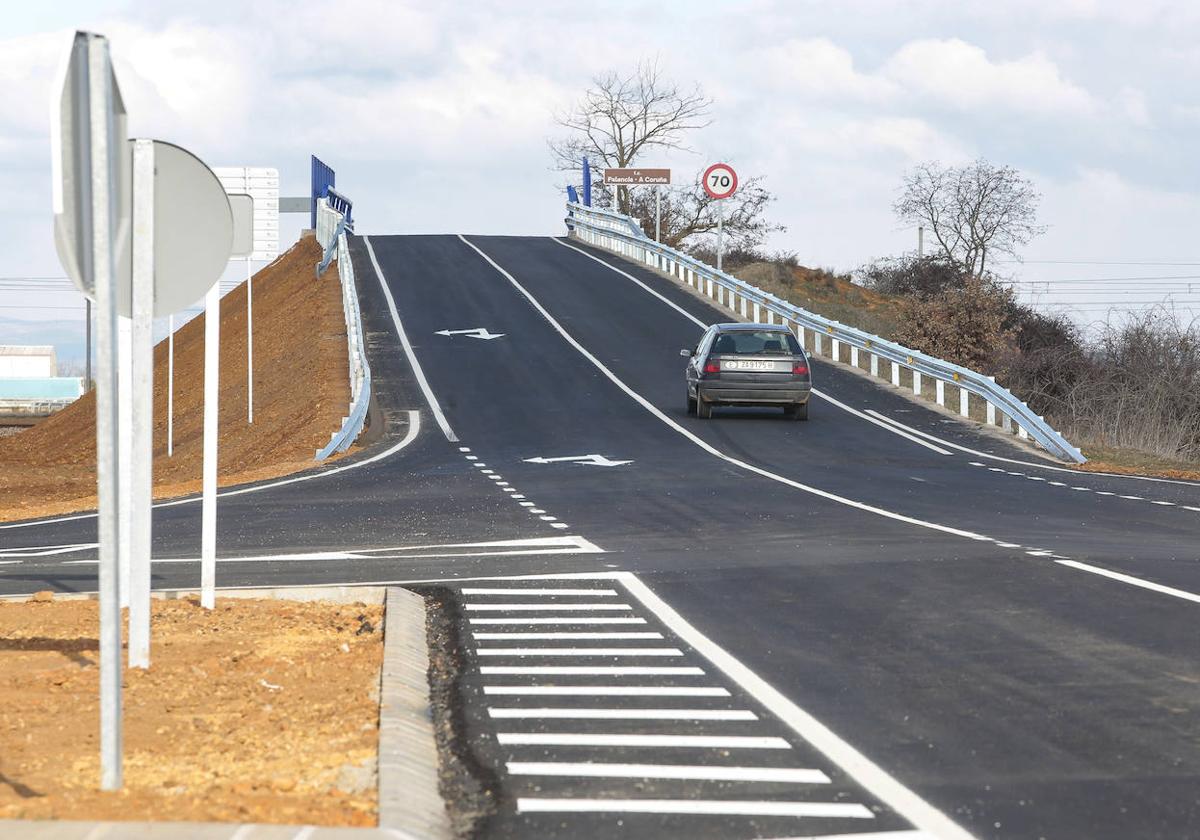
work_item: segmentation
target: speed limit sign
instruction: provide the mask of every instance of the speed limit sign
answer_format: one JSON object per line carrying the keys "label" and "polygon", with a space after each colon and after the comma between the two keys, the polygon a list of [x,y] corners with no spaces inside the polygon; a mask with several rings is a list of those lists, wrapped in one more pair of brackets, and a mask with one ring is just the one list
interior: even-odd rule
{"label": "speed limit sign", "polygon": [[712,165],[705,170],[703,177],[703,188],[712,199],[724,199],[729,197],[737,190],[738,180],[735,172],[729,164],[719,163]]}

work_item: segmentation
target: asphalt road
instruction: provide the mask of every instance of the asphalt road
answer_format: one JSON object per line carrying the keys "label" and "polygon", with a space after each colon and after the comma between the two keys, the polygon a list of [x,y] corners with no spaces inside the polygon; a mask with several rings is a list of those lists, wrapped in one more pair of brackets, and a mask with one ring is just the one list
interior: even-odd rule
{"label": "asphalt road", "polygon": [[[351,245],[368,335],[380,435],[363,454],[297,480],[223,496],[219,506],[220,586],[631,571],[692,629],[778,692],[782,705],[743,680],[728,687],[765,733],[790,739],[794,750],[814,752],[789,709],[799,709],[873,761],[883,781],[834,748],[807,762],[836,781],[842,798],[872,810],[872,820],[743,815],[662,817],[556,811],[553,819],[518,807],[535,785],[578,798],[578,787],[504,775],[505,761],[558,761],[501,746],[480,690],[468,715],[481,760],[503,779],[500,813],[485,828],[496,836],[589,835],[667,836],[670,832],[742,837],[905,831],[944,815],[978,838],[1180,838],[1200,836],[1200,567],[1200,486],[1075,473],[846,370],[815,360],[815,386],[842,406],[817,397],[805,424],[770,411],[725,410],[709,421],[686,416],[680,348],[693,346],[704,324],[729,318],[671,280],[597,250],[548,238],[413,236],[369,239],[420,373],[413,367],[363,238]],[[83,517],[0,529],[0,593],[95,589],[94,518]],[[198,583],[199,506],[190,502],[156,509],[154,584],[190,588]],[[691,801],[746,800],[739,783],[686,785],[662,788]],[[582,732],[657,733],[654,722],[589,723]],[[647,749],[611,761],[681,763],[678,752]],[[933,436],[936,450],[897,433],[885,417]],[[703,661],[709,648],[693,639],[678,650],[690,661]],[[626,798],[616,782],[595,789],[595,798]],[[566,761],[607,760],[604,746]],[[888,798],[890,779],[917,802]]]}

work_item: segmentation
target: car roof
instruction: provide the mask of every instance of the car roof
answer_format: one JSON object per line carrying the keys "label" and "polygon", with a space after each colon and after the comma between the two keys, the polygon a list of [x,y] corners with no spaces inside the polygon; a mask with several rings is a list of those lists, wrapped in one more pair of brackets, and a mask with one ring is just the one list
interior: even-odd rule
{"label": "car roof", "polygon": [[718,332],[747,331],[767,331],[788,332],[786,326],[774,324],[750,323],[730,322],[732,323],[720,323],[714,325]]}

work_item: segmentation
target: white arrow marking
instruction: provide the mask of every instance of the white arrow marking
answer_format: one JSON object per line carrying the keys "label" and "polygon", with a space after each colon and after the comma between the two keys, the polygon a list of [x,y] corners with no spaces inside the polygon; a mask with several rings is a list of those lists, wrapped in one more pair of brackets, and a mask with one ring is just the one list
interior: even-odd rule
{"label": "white arrow marking", "polygon": [[572,462],[597,466],[612,467],[632,463],[632,460],[613,460],[598,454],[558,457],[549,458],[541,456],[524,460],[529,463],[546,464],[560,462]]}
{"label": "white arrow marking", "polygon": [[478,339],[489,340],[495,339],[506,335],[501,333],[497,334],[491,333],[485,328],[481,327],[479,328],[456,330],[445,330],[437,331],[435,334],[449,337],[457,335],[464,335]]}

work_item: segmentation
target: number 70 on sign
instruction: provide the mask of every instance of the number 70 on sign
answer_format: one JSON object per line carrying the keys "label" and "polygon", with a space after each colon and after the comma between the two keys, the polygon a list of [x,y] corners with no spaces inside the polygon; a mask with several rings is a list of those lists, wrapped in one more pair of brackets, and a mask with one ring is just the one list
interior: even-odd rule
{"label": "number 70 on sign", "polygon": [[736,190],[738,183],[737,175],[730,165],[723,163],[717,163],[708,167],[703,174],[703,188],[710,197],[717,200],[731,197]]}

